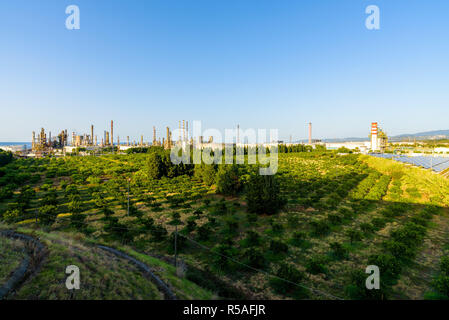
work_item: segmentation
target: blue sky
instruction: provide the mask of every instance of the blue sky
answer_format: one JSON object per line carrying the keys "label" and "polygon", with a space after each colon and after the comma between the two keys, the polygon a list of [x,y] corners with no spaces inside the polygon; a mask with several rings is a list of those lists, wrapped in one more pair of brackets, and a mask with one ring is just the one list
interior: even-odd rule
{"label": "blue sky", "polygon": [[[153,124],[161,134],[167,125],[175,129],[180,119],[203,121],[203,128],[233,128],[239,123],[242,128],[278,128],[281,138],[306,138],[308,121],[313,122],[314,136],[332,138],[368,135],[370,122],[377,121],[391,135],[449,128],[449,1],[399,0],[392,1],[324,0],[295,1],[255,0],[96,0],[43,0],[39,1],[5,0],[0,3],[0,141],[29,141],[32,132],[44,127],[54,134],[63,129],[87,134],[92,122],[100,135],[108,126],[111,119],[115,121],[115,133],[123,139],[128,135],[136,139],[142,134],[151,141]],[[71,4],[79,5],[81,15],[81,30],[65,29],[65,7]],[[380,30],[365,29],[365,7],[372,4],[380,7]]]}

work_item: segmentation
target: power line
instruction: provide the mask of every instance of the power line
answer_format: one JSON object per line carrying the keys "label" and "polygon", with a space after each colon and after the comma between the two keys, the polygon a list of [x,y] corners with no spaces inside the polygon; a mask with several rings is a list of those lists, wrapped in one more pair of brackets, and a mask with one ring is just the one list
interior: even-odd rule
{"label": "power line", "polygon": [[210,252],[228,259],[236,263],[246,267],[254,271],[263,273],[271,277],[273,277],[296,286],[306,289],[318,294],[332,298],[338,300],[344,300],[344,299],[323,291],[305,286],[280,277],[263,270],[255,268],[239,261],[231,257],[221,254],[222,253],[212,251],[210,248],[202,244],[191,239],[184,235],[180,234],[181,237],[183,237],[188,240],[202,248]]}

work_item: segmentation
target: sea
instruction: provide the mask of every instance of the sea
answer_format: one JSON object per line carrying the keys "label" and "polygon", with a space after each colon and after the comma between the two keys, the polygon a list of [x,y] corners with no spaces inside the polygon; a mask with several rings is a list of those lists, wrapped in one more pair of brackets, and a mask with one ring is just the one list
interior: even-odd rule
{"label": "sea", "polygon": [[0,142],[0,147],[11,147],[24,149],[23,148],[25,145],[27,149],[30,149],[32,145],[31,142]]}

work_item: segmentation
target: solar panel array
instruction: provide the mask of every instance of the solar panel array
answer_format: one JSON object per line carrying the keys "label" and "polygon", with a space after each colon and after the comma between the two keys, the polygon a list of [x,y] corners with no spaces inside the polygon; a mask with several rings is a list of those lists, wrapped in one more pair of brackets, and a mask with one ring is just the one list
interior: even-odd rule
{"label": "solar panel array", "polygon": [[402,155],[384,154],[369,154],[372,156],[388,159],[393,159],[393,160],[413,165],[427,169],[431,169],[436,172],[439,173],[449,168],[449,157],[442,157],[422,156],[410,157]]}

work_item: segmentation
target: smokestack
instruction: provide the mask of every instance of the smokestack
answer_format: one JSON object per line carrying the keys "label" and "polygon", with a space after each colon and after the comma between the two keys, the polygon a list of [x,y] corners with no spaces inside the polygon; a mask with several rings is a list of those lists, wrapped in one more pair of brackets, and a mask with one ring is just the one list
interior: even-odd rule
{"label": "smokestack", "polygon": [[171,143],[170,140],[170,132],[169,127],[166,127],[167,140],[166,141],[168,150],[171,146],[170,143]]}
{"label": "smokestack", "polygon": [[181,128],[181,120],[179,120],[179,141],[181,141],[182,136],[181,131],[182,133]]}
{"label": "smokestack", "polygon": [[92,123],[91,128],[91,143],[93,146],[94,142],[94,127]]}
{"label": "smokestack", "polygon": [[141,135],[141,139],[140,146],[143,146],[143,135]]}
{"label": "smokestack", "polygon": [[309,143],[311,146],[312,142],[312,124],[313,123],[309,122]]}
{"label": "smokestack", "polygon": [[185,141],[185,120],[182,120],[182,140]]}
{"label": "smokestack", "polygon": [[99,145],[97,143],[97,136],[95,136],[95,146]]}
{"label": "smokestack", "polygon": [[152,142],[153,146],[156,145],[156,129],[154,125],[153,128],[153,144]]}
{"label": "smokestack", "polygon": [[237,136],[236,143],[239,144],[239,123],[237,126]]}
{"label": "smokestack", "polygon": [[113,146],[113,120],[111,120],[111,146]]}
{"label": "smokestack", "polygon": [[371,150],[375,151],[379,149],[378,138],[378,124],[377,122],[373,122],[371,125]]}
{"label": "smokestack", "polygon": [[129,136],[127,136],[127,146],[129,146]]}
{"label": "smokestack", "polygon": [[188,121],[186,121],[186,139],[188,142],[189,138],[189,134],[188,125]]}

